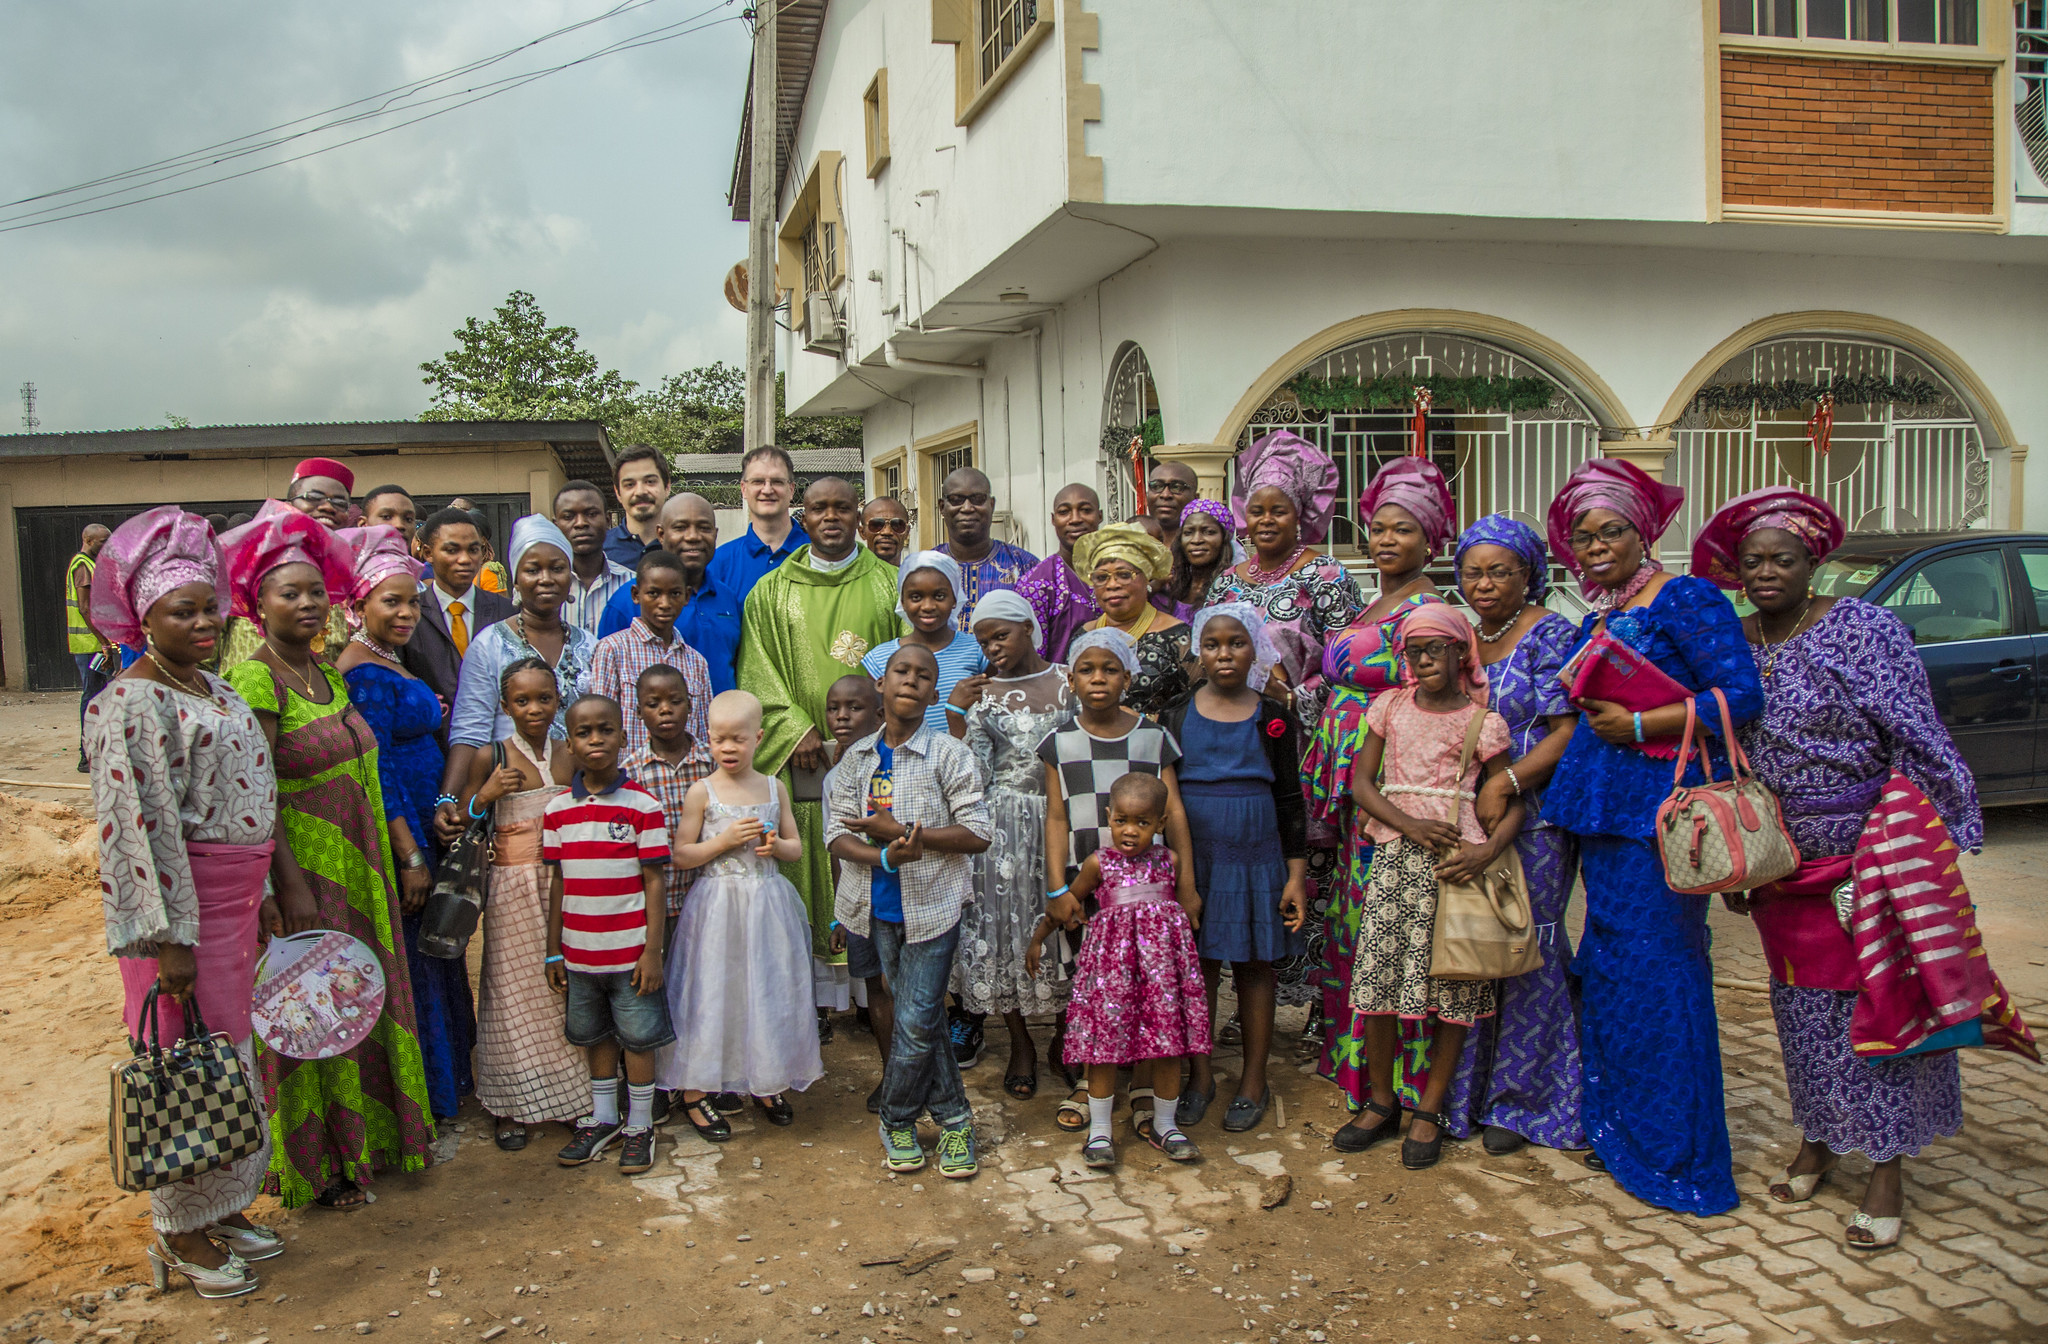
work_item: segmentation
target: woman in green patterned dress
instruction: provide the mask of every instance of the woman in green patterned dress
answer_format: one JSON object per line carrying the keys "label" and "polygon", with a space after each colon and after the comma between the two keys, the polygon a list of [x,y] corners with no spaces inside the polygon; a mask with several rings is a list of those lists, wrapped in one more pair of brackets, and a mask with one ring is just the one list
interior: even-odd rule
{"label": "woman in green patterned dress", "polygon": [[271,745],[278,780],[281,831],[306,880],[312,903],[287,897],[282,909],[288,934],[314,928],[341,930],[375,950],[385,976],[387,1001],[368,1039],[338,1057],[316,1061],[288,1059],[266,1049],[260,1053],[274,1141],[267,1189],[291,1209],[311,1202],[337,1209],[361,1208],[373,1198],[365,1188],[379,1167],[418,1171],[430,1162],[433,1133],[406,961],[399,941],[400,917],[372,729],[351,706],[341,674],[312,654],[312,641],[327,628],[331,592],[348,599],[354,573],[348,547],[313,520],[297,513],[263,517],[223,536],[235,612],[256,622],[264,632],[256,655],[229,670],[227,680],[249,704]]}

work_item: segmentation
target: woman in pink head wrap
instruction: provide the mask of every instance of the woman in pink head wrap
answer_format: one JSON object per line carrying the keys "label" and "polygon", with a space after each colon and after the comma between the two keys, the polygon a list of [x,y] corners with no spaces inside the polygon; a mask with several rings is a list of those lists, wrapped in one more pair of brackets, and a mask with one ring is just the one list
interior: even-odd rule
{"label": "woman in pink head wrap", "polygon": [[1891,843],[1900,832],[1885,822],[1892,808],[1911,808],[1914,831],[1933,834],[1948,855],[1981,847],[1985,830],[1976,785],[1938,713],[1912,631],[1891,611],[1860,599],[1816,594],[1812,575],[1844,537],[1842,521],[1823,500],[1781,486],[1730,500],[1707,524],[1694,545],[1693,570],[1727,587],[1741,586],[1756,610],[1744,623],[1764,694],[1763,714],[1740,734],[1754,772],[1776,795],[1803,864],[1785,880],[1738,901],[1755,919],[1770,974],[1770,1000],[1780,1040],[1798,1151],[1768,1192],[1781,1205],[1804,1204],[1848,1152],[1866,1155],[1872,1170],[1844,1239],[1851,1250],[1875,1250],[1897,1242],[1906,1208],[1902,1160],[1958,1129],[1963,1119],[1960,1070],[1954,1050],[1882,1059],[1858,1057],[1851,1028],[1866,987],[1853,942],[1838,922],[1832,894],[1874,846]]}
{"label": "woman in pink head wrap", "polygon": [[[1441,1112],[1467,1032],[1497,1010],[1497,989],[1493,981],[1443,981],[1428,974],[1440,878],[1470,880],[1512,843],[1522,824],[1523,806],[1517,798],[1490,832],[1481,826],[1472,803],[1481,779],[1504,772],[1511,740],[1506,722],[1487,708],[1488,683],[1471,626],[1460,611],[1439,603],[1416,608],[1404,618],[1398,637],[1409,683],[1375,697],[1367,713],[1369,732],[1353,775],[1353,794],[1376,848],[1365,896],[1350,991],[1352,1009],[1365,1017],[1365,1052],[1372,1094],[1363,1114],[1376,1120],[1351,1126],[1356,1136],[1346,1149],[1358,1152],[1402,1133],[1402,1102],[1394,1087],[1396,1043],[1402,1020],[1433,1024],[1430,1052],[1448,1066],[1432,1068],[1400,1150],[1404,1166],[1415,1171],[1436,1164],[1449,1120]],[[1461,774],[1464,746],[1478,718],[1473,759]]]}
{"label": "woman in pink head wrap", "polygon": [[[184,1033],[183,1003],[196,1005],[208,1030],[233,1040],[252,1081],[258,1076],[250,1016],[258,932],[284,932],[278,904],[263,894],[266,875],[287,900],[311,901],[290,851],[273,845],[279,805],[268,745],[249,707],[228,683],[203,669],[217,651],[227,565],[205,519],[165,505],[135,517],[116,529],[103,548],[92,590],[94,624],[116,641],[146,651],[87,706],[86,740],[96,815],[100,820],[100,873],[109,950],[119,961],[128,1034],[142,1038],[149,994],[158,993],[153,1030],[166,1047]],[[156,1240],[147,1251],[160,1286],[179,1273],[206,1297],[237,1296],[259,1286],[249,1262],[283,1253],[283,1240],[245,1217],[270,1161],[269,1144],[221,1168],[154,1190],[150,1199]]]}
{"label": "woman in pink head wrap", "polygon": [[229,670],[227,679],[250,705],[272,749],[280,796],[280,830],[311,885],[311,903],[284,902],[285,923],[292,932],[316,927],[346,932],[374,952],[386,980],[386,1001],[368,1040],[340,1056],[311,1062],[262,1053],[264,1083],[272,1100],[273,1158],[267,1188],[291,1208],[310,1203],[353,1209],[370,1201],[366,1186],[380,1167],[419,1171],[432,1159],[432,1116],[416,1030],[411,978],[400,948],[401,913],[375,732],[351,702],[341,671],[314,655],[313,640],[327,630],[332,599],[347,603],[358,589],[356,549],[302,513],[269,511],[224,539],[237,612],[253,617],[262,632],[257,654]]}
{"label": "woman in pink head wrap", "polygon": [[[1308,749],[1308,733],[1321,717],[1328,692],[1322,669],[1324,647],[1333,634],[1351,623],[1365,603],[1354,578],[1333,556],[1312,549],[1326,538],[1340,481],[1333,459],[1304,438],[1284,429],[1261,437],[1239,456],[1231,503],[1233,516],[1252,554],[1216,576],[1206,600],[1212,605],[1244,601],[1265,617],[1267,633],[1282,656],[1271,673],[1268,694],[1289,697],[1303,733],[1296,750]],[[1314,971],[1321,955],[1321,931],[1337,863],[1337,832],[1311,814],[1308,837],[1309,921],[1304,954],[1275,964],[1280,1005],[1309,1003],[1318,997]],[[1319,1014],[1310,1014],[1309,1033],[1319,1032]]]}
{"label": "woman in pink head wrap", "polygon": [[[1688,713],[1685,700],[1635,713],[1609,701],[1588,700],[1541,801],[1546,818],[1578,839],[1588,922],[1572,965],[1581,985],[1582,1119],[1595,1164],[1644,1201],[1704,1217],[1736,1207],[1705,921],[1706,898],[1670,891],[1652,838],[1658,805],[1672,790],[1672,765],[1638,748],[1647,739],[1682,734]],[[1581,624],[1580,643],[1599,633],[1641,656],[1689,691],[1699,721],[1715,739],[1722,723],[1713,689],[1722,691],[1737,726],[1754,720],[1762,706],[1761,686],[1741,623],[1725,597],[1704,578],[1663,573],[1650,554],[1683,496],[1624,462],[1595,458],[1574,471],[1549,512],[1550,547],[1580,575],[1596,611]],[[1717,777],[1725,777],[1725,752],[1714,743]],[[1687,783],[1702,779],[1696,759],[1688,768]]]}
{"label": "woman in pink head wrap", "polygon": [[[221,596],[229,617],[218,667],[223,675],[264,648],[262,625],[256,618],[257,598],[248,574],[252,571],[267,573],[275,555],[291,549],[320,570],[332,597],[327,625],[309,645],[314,656],[332,660],[346,644],[350,631],[347,619],[349,585],[353,583],[350,552],[324,521],[276,499],[262,502],[252,521],[221,533],[221,546],[241,556],[238,564],[231,564]],[[316,527],[325,538],[314,536]]]}
{"label": "woman in pink head wrap", "polygon": [[349,619],[355,633],[336,661],[352,702],[376,736],[379,779],[387,816],[386,830],[398,873],[403,937],[432,1115],[438,1123],[452,1119],[472,1087],[471,1054],[476,1038],[474,1003],[464,962],[426,956],[419,949],[420,915],[431,889],[439,852],[433,824],[436,794],[446,764],[440,738],[445,708],[433,691],[402,664],[401,656],[420,620],[419,566],[407,552],[403,533],[395,527],[380,525],[338,531],[354,556]]}

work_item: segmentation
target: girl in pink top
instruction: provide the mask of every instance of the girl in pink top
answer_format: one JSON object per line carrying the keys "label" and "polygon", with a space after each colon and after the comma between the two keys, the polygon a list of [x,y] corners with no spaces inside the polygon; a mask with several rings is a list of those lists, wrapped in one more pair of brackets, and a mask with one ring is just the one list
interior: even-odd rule
{"label": "girl in pink top", "polygon": [[[1364,1109],[1379,1118],[1361,1148],[1401,1132],[1401,1116],[1392,1076],[1399,1019],[1434,1019],[1431,1059],[1457,1060],[1470,1025],[1496,1011],[1496,987],[1492,981],[1450,981],[1429,976],[1439,877],[1470,880],[1513,842],[1524,817],[1518,796],[1490,835],[1480,825],[1471,806],[1480,778],[1506,769],[1511,736],[1503,718],[1487,709],[1487,681],[1470,624],[1462,612],[1444,603],[1414,608],[1399,628],[1400,651],[1409,672],[1408,685],[1376,696],[1366,714],[1368,734],[1353,771],[1353,794],[1376,847],[1361,916],[1351,987],[1351,1006],[1366,1017],[1366,1055],[1373,1098]],[[1423,1170],[1440,1158],[1443,1101],[1455,1070],[1433,1068],[1401,1150],[1404,1167]],[[1473,715],[1484,715],[1472,767],[1456,776]]]}

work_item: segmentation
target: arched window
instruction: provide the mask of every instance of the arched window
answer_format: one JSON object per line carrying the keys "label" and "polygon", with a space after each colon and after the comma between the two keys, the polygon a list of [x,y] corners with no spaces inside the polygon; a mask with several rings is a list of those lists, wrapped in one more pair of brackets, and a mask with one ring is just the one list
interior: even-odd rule
{"label": "arched window", "polygon": [[[1869,338],[1797,334],[1759,342],[1724,363],[1689,400],[1675,428],[1676,450],[1666,477],[1687,489],[1686,506],[1667,534],[1666,561],[1681,560],[1698,528],[1725,500],[1767,485],[1792,485],[1826,498],[1853,531],[1924,531],[1983,527],[1989,524],[1990,468],[1986,434],[1949,378],[1903,346]],[[1813,451],[1810,424],[1822,389],[1835,392],[1830,447],[1824,455]]]}
{"label": "arched window", "polygon": [[1132,516],[1138,507],[1134,471],[1144,471],[1144,463],[1134,462],[1133,439],[1148,448],[1164,442],[1156,387],[1142,349],[1134,342],[1126,342],[1117,350],[1106,385],[1099,462],[1104,520],[1117,522]]}
{"label": "arched window", "polygon": [[[1375,337],[1345,345],[1309,363],[1253,413],[1237,444],[1241,448],[1274,429],[1289,428],[1332,453],[1340,470],[1340,493],[1329,544],[1339,553],[1356,552],[1363,535],[1355,516],[1358,494],[1381,465],[1413,449],[1413,405],[1345,406],[1344,388],[1385,380],[1401,383],[1436,378],[1445,392],[1425,422],[1430,456],[1446,474],[1457,502],[1460,528],[1491,512],[1509,512],[1541,529],[1544,509],[1573,467],[1599,453],[1599,425],[1585,403],[1548,370],[1520,353],[1472,337],[1427,331]],[[1450,391],[1452,380],[1488,380],[1483,395],[1508,397],[1490,409],[1466,409]]]}

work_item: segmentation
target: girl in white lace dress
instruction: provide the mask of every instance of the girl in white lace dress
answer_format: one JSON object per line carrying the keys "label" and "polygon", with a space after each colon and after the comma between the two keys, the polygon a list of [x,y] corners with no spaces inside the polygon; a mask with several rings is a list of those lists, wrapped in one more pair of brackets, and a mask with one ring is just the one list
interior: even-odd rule
{"label": "girl in white lace dress", "polygon": [[973,751],[987,781],[987,800],[995,838],[976,862],[976,900],[962,909],[959,948],[950,986],[968,1014],[1002,1013],[1011,1035],[1011,1052],[1003,1086],[1012,1097],[1027,1099],[1036,1093],[1036,1056],[1025,1018],[1061,1012],[1070,989],[1048,962],[1035,977],[1025,969],[1025,954],[1044,909],[1045,766],[1036,753],[1041,740],[1074,710],[1065,670],[1049,664],[1035,652],[1041,637],[1036,616],[1022,596],[1001,589],[985,595],[974,612],[973,630],[990,670],[961,681],[946,704],[952,729]]}

